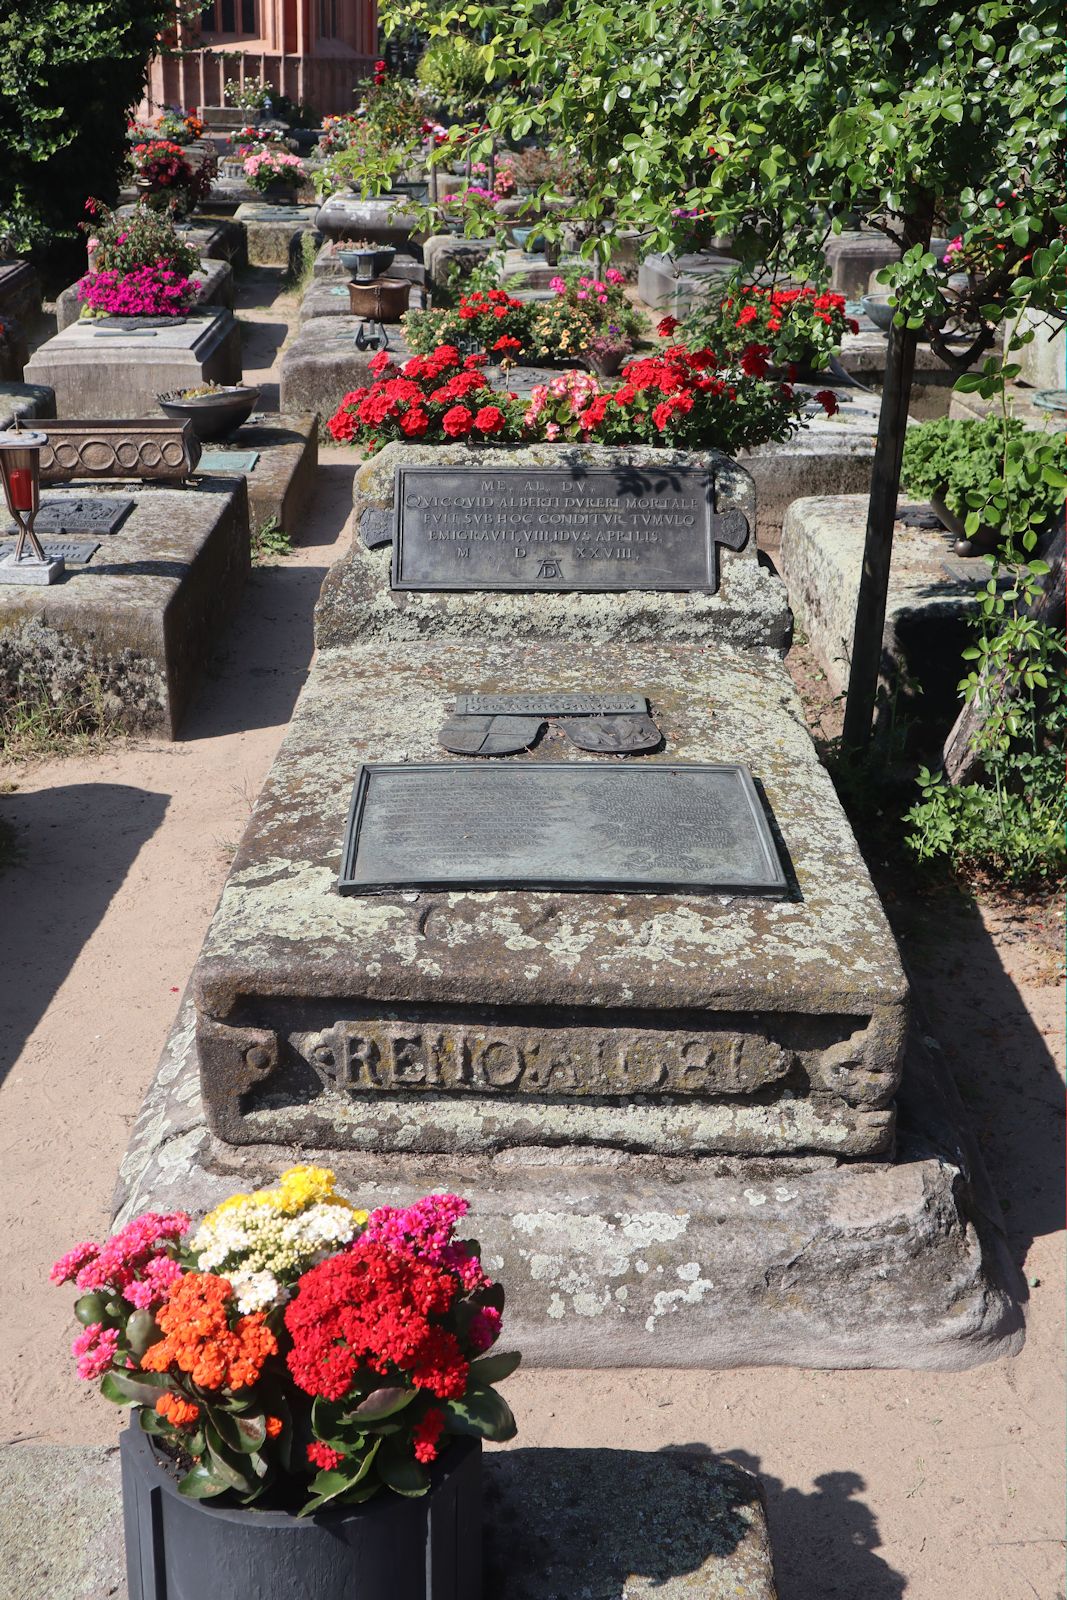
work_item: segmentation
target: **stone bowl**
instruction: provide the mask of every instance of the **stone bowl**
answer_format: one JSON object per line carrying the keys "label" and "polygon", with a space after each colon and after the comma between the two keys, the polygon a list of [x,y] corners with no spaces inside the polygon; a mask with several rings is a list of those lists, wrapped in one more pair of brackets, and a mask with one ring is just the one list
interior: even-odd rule
{"label": "stone bowl", "polygon": [[247,420],[258,402],[260,391],[257,386],[226,386],[208,395],[184,400],[179,391],[157,396],[157,401],[164,414],[176,420],[189,421],[196,436],[204,443],[227,437]]}
{"label": "stone bowl", "polygon": [[382,277],[366,284],[349,281],[350,308],[353,315],[389,323],[398,323],[408,308],[411,284],[408,279],[391,279]]}
{"label": "stone bowl", "polygon": [[394,259],[396,252],[394,247],[376,245],[373,249],[361,250],[340,247],[336,253],[344,268],[354,279],[358,279],[360,266],[370,262],[369,278],[379,278],[386,274]]}
{"label": "stone bowl", "polygon": [[862,311],[880,330],[888,332],[892,325],[896,307],[890,304],[888,295],[882,295],[874,296],[869,294],[861,297],[860,304]]}

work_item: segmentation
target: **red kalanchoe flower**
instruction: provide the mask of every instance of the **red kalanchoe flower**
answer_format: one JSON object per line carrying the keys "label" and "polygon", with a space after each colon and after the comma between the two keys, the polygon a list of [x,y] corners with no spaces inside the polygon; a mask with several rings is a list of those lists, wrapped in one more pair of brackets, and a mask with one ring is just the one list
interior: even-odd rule
{"label": "red kalanchoe flower", "polygon": [[673,316],[668,315],[662,319],[657,326],[657,332],[660,337],[667,338],[671,337],[680,325],[679,319]]}
{"label": "red kalanchoe flower", "polygon": [[827,389],[817,393],[814,397],[822,406],[827,416],[833,416],[840,410],[837,394],[832,390]]}
{"label": "red kalanchoe flower", "polygon": [[345,1458],[344,1454],[319,1441],[315,1441],[307,1446],[307,1457],[312,1464],[324,1470],[331,1470],[339,1465]]}
{"label": "red kalanchoe flower", "polygon": [[437,1442],[444,1428],[445,1418],[444,1412],[437,1408],[431,1408],[415,1426],[412,1435],[416,1460],[423,1463],[429,1463],[435,1460],[438,1454]]}

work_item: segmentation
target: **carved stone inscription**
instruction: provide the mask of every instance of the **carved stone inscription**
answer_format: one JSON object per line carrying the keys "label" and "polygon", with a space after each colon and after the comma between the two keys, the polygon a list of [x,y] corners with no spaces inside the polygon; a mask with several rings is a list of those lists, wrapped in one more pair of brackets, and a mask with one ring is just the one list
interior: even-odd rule
{"label": "carved stone inscription", "polygon": [[721,542],[740,550],[748,538],[747,520],[738,510],[719,517],[713,509],[712,481],[708,473],[679,467],[654,472],[624,466],[580,472],[529,469],[397,468],[392,580],[394,590],[716,590],[717,582],[716,545]]}
{"label": "carved stone inscription", "polygon": [[569,890],[785,893],[786,879],[750,772],[739,765],[602,766],[591,762],[480,765],[444,761],[438,764],[370,765],[361,769],[354,789],[338,887],[344,893],[369,893],[387,889],[514,886]]}
{"label": "carved stone inscription", "polygon": [[293,1046],[326,1086],[354,1095],[405,1092],[586,1096],[628,1096],[638,1094],[700,1096],[746,1094],[785,1078],[794,1063],[794,1054],[761,1033],[682,1033],[634,1030],[552,1029],[503,1026],[487,1031],[474,1025],[367,1020],[339,1023],[325,1031],[291,1036]]}

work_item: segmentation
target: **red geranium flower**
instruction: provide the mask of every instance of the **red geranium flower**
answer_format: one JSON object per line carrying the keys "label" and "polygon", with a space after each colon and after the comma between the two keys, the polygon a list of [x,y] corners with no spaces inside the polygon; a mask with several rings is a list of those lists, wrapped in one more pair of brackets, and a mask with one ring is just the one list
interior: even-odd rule
{"label": "red geranium flower", "polygon": [[468,408],[457,405],[445,413],[442,422],[443,431],[452,438],[459,438],[465,436],[470,432],[474,422],[474,415]]}

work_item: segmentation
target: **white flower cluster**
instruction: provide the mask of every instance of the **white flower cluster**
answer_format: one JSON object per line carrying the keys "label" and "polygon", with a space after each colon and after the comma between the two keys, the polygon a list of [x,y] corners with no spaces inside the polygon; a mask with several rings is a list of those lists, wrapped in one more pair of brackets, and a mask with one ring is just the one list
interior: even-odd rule
{"label": "white flower cluster", "polygon": [[233,1287],[239,1310],[244,1314],[281,1304],[293,1279],[355,1237],[364,1215],[344,1205],[317,1202],[296,1215],[288,1215],[250,1196],[207,1217],[190,1244],[200,1270],[227,1276]]}

